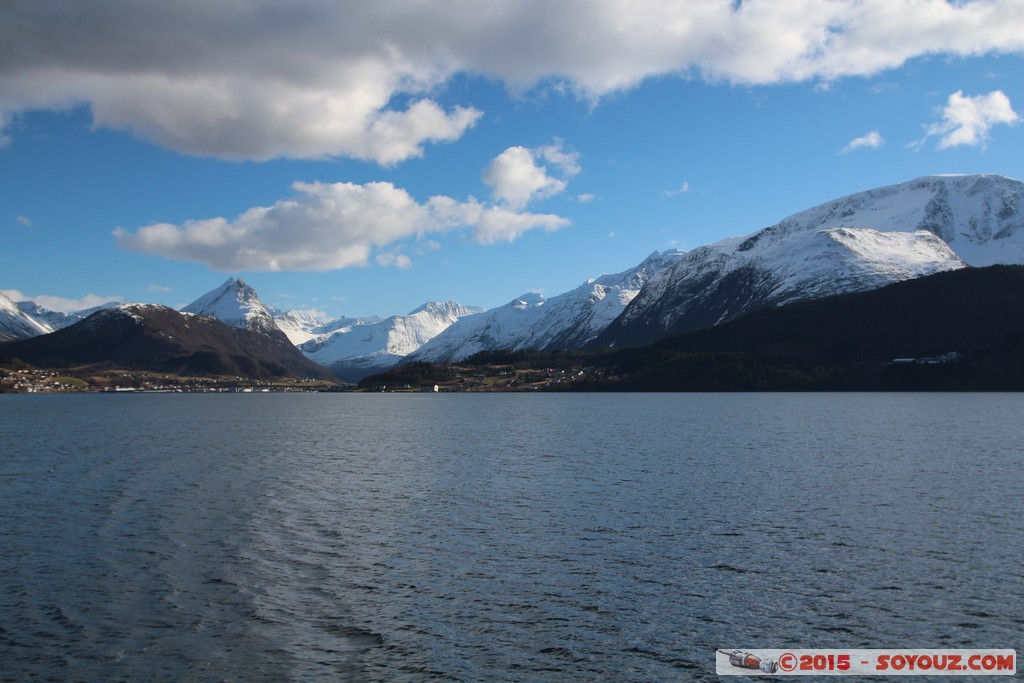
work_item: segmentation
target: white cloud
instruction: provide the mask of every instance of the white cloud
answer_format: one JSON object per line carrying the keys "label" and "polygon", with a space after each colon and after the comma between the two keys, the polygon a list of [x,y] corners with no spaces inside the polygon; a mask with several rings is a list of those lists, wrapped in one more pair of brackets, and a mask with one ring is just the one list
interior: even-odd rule
{"label": "white cloud", "polygon": [[385,109],[395,90],[376,83],[340,83],[329,89],[310,89],[301,84],[255,82],[243,78],[227,81],[196,79],[178,80],[161,77],[139,77],[127,88],[125,76],[103,82],[91,99],[95,124],[132,131],[165,147],[200,156],[263,160],[279,157],[316,158],[346,156],[391,165],[422,154],[424,143],[456,140],[481,117],[481,112],[471,107],[456,107],[447,112],[432,100],[419,99],[402,111]]}
{"label": "white cloud", "polygon": [[[481,176],[484,183],[491,187],[494,198],[512,209],[522,208],[532,201],[549,197],[561,193],[567,186],[566,178],[579,174],[578,153],[565,150],[561,140],[557,140],[552,144],[535,149],[518,146],[508,148],[495,158],[484,170]],[[564,177],[551,176],[552,166]]]}
{"label": "white cloud", "polygon": [[48,295],[28,295],[18,290],[0,290],[14,301],[33,301],[38,305],[49,310],[67,313],[79,311],[112,302],[125,303],[125,298],[119,295],[102,296],[90,293],[78,298],[70,298]]}
{"label": "white cloud", "polygon": [[472,198],[465,202],[457,202],[451,198],[437,196],[430,199],[428,205],[432,213],[438,221],[443,222],[449,229],[457,227],[468,227],[472,229],[473,239],[482,244],[491,244],[501,241],[512,242],[529,230],[538,229],[553,231],[569,225],[569,221],[562,217],[550,214],[521,213],[502,206],[491,206],[485,205]]}
{"label": "white cloud", "polygon": [[20,225],[27,227],[33,227],[33,222],[29,217],[22,215],[18,215],[15,220]]}
{"label": "white cloud", "polygon": [[997,90],[988,94],[974,97],[966,96],[960,91],[951,94],[942,112],[942,120],[926,127],[926,137],[941,136],[937,148],[944,149],[960,145],[981,146],[988,142],[990,129],[997,124],[1015,125],[1021,118],[1019,114],[1013,110],[1009,98],[1001,91]]}
{"label": "white cloud", "polygon": [[164,293],[174,291],[171,287],[159,285],[151,283],[146,288],[146,292],[159,292]]}
{"label": "white cloud", "polygon": [[564,141],[556,137],[551,144],[540,147],[535,151],[538,156],[558,168],[563,176],[567,178],[577,175],[581,170],[578,162],[579,158],[579,153],[574,151],[566,150],[564,145]]}
{"label": "white cloud", "polygon": [[678,188],[671,190],[667,190],[663,191],[664,196],[667,198],[682,194],[688,193],[690,191],[690,187],[688,181],[684,181]]}
{"label": "white cloud", "polygon": [[847,76],[875,74],[924,55],[967,56],[1024,51],[1024,5],[1018,0],[787,0],[665,2],[656,0],[493,0],[482,9],[478,0],[423,0],[413,3],[331,3],[318,0],[295,0],[286,6],[264,0],[242,3],[171,3],[154,0],[94,0],[69,7],[58,0],[0,3],[0,146],[9,138],[10,124],[21,111],[89,106],[95,125],[122,129],[184,153],[240,159],[353,157],[391,164],[422,153],[425,143],[458,139],[482,114],[469,103],[440,105],[444,85],[457,73],[471,73],[501,80],[519,92],[541,83],[591,99],[633,87],[647,78],[669,75],[743,84],[770,84],[813,80],[824,84]]}
{"label": "white cloud", "polygon": [[841,151],[844,155],[861,148],[881,148],[886,143],[878,130],[874,130],[862,136],[851,140]]}
{"label": "white cloud", "polygon": [[567,185],[565,181],[548,175],[545,168],[538,165],[532,151],[524,147],[518,146],[506,149],[485,168],[482,174],[482,181],[491,187],[494,198],[512,207],[522,207],[533,199],[548,197],[563,191]]}
{"label": "white cloud", "polygon": [[[515,239],[530,229],[554,230],[569,224],[566,219],[554,215],[522,213],[495,206],[486,206],[473,199],[463,202],[439,195],[420,204],[404,190],[388,183],[294,183],[292,187],[296,195],[267,207],[253,207],[231,221],[222,217],[187,221],[180,225],[162,223],[144,226],[133,233],[118,227],[114,232],[116,244],[121,248],[206,264],[219,271],[260,270],[322,271],[368,264],[372,252],[402,239],[469,228],[475,240],[484,244]],[[374,259],[381,265],[405,268],[411,263],[404,254],[383,252]]]}
{"label": "white cloud", "polygon": [[408,256],[400,253],[392,252],[385,252],[377,255],[375,260],[378,265],[384,267],[393,266],[401,270],[405,270],[411,267],[411,261]]}
{"label": "white cloud", "polygon": [[552,214],[535,214],[514,212],[501,207],[490,207],[483,211],[479,219],[472,224],[475,239],[483,244],[490,244],[500,241],[512,242],[528,231],[536,229],[541,229],[545,231],[553,231],[569,225],[569,220]]}
{"label": "white cloud", "polygon": [[593,201],[597,198],[594,194],[590,193],[584,193],[576,195],[576,201],[580,203],[588,203]]}

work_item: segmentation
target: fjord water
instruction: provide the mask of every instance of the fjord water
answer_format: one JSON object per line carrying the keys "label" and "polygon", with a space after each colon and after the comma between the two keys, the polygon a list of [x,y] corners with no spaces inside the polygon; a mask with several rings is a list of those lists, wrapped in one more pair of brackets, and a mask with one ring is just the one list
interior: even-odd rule
{"label": "fjord water", "polygon": [[1024,628],[1023,396],[1014,394],[268,395],[0,396],[0,680],[711,680],[717,647],[1017,647]]}

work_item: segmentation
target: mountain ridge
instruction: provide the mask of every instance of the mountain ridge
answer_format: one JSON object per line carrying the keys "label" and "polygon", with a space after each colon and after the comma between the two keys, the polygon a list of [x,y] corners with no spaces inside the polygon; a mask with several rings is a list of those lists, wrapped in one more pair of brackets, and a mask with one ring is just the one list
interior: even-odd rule
{"label": "mountain ridge", "polygon": [[271,311],[260,299],[255,290],[241,278],[231,277],[219,286],[201,296],[180,310],[184,313],[193,313],[215,318],[231,326],[273,336],[281,335],[287,338],[278,326]]}
{"label": "mountain ridge", "polygon": [[459,320],[406,358],[408,362],[434,362],[457,361],[482,351],[529,348],[542,349],[567,348],[582,348],[594,340],[626,307],[653,275],[669,267],[685,253],[677,249],[663,252],[654,252],[638,265],[627,270],[590,279],[576,288],[551,298],[532,292],[525,293],[504,305]]}
{"label": "mountain ridge", "polygon": [[337,327],[302,344],[299,348],[309,359],[331,369],[339,378],[353,381],[395,365],[462,318],[480,313],[482,309],[465,306],[452,300],[445,302],[427,302],[407,314],[366,322],[355,319],[351,324]]}
{"label": "mountain ridge", "polygon": [[0,291],[0,342],[25,339],[51,332],[52,328],[28,314],[14,301],[7,296],[4,292]]}
{"label": "mountain ridge", "polygon": [[27,339],[0,344],[0,357],[11,357],[35,366],[54,368],[85,366],[166,372],[188,375],[229,375],[255,379],[294,377],[327,379],[330,375],[327,371],[307,359],[278,331],[279,337],[269,336],[260,332],[230,326],[213,317],[180,312],[159,304],[124,304],[99,311],[79,322],[51,333]]}
{"label": "mountain ridge", "polygon": [[804,301],[782,307],[762,309],[721,325],[665,338],[648,347],[607,351],[630,377],[616,388],[623,390],[1000,390],[1019,391],[1024,389],[1024,265],[995,265],[959,269],[893,283],[881,288]]}
{"label": "mountain ridge", "polygon": [[442,391],[696,391],[1024,391],[1024,265],[998,265],[957,269],[894,283],[874,290],[841,294],[757,311],[714,327],[669,337],[643,347],[593,349],[569,351],[487,351],[455,364],[408,363],[363,381],[361,388],[373,391],[381,388],[438,384]]}
{"label": "mountain ridge", "polygon": [[[309,358],[352,379],[399,362],[458,360],[482,351],[506,349],[565,349],[646,344],[672,334],[712,327],[761,309],[852,291],[867,291],[894,282],[992,262],[1024,263],[1024,183],[1001,175],[937,175],[851,194],[806,209],[751,234],[726,239],[688,251],[657,251],[633,268],[587,280],[574,289],[549,298],[528,292],[504,305],[484,311],[456,303],[429,302],[403,316],[318,320],[311,312],[275,310],[265,305],[246,281],[231,277],[181,310],[213,316],[228,324],[296,345]],[[90,310],[68,314],[46,311],[32,302],[15,302],[0,298],[0,341],[45,334],[85,316]]]}
{"label": "mountain ridge", "polygon": [[[596,340],[593,346],[626,346],[647,344],[664,337],[716,325],[758,309],[851,291],[868,291],[891,283],[975,264],[1024,263],[1024,183],[1003,176],[969,175],[961,176],[927,176],[904,183],[855,193],[799,212],[771,226],[742,237],[729,238],[691,251],[672,268],[652,278],[624,311]],[[954,246],[969,255],[963,258]]]}

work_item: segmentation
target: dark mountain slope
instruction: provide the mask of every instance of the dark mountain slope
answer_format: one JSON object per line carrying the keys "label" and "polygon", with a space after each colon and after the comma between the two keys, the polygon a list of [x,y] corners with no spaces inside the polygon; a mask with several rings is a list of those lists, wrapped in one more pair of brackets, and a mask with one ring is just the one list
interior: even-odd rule
{"label": "dark mountain slope", "polygon": [[934,356],[951,351],[980,352],[1019,348],[1024,337],[1024,266],[993,266],[952,271],[898,283],[868,292],[836,296],[755,312],[729,323],[659,342],[653,348],[681,351],[738,351],[800,355],[836,360],[869,360],[888,361],[898,357]]}
{"label": "dark mountain slope", "polygon": [[164,306],[144,304],[128,304],[95,313],[79,323],[43,336],[25,340],[0,344],[0,358],[14,358],[39,367],[60,368],[89,365],[102,367],[177,373],[183,375],[225,375],[262,379],[293,376],[307,378],[331,378],[330,373],[307,359],[277,330],[275,336],[231,327],[211,317],[183,314]]}
{"label": "dark mountain slope", "polygon": [[[757,312],[713,328],[669,338],[649,347],[623,350],[608,356],[609,363],[624,380],[617,388],[673,390],[826,389],[935,389],[1024,390],[1024,266],[996,266],[964,269],[901,282],[868,292],[835,296]],[[932,363],[923,360],[954,352],[960,355],[954,362]],[[916,362],[892,363],[894,359],[916,359]]]}

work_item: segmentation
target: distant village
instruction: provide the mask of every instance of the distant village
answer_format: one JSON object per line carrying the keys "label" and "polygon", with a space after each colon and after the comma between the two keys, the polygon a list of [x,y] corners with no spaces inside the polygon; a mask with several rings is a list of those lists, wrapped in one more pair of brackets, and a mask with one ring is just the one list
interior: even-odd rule
{"label": "distant village", "polygon": [[161,393],[233,393],[314,392],[336,389],[336,385],[327,381],[295,378],[270,381],[236,377],[181,377],[174,375],[148,372],[110,371],[84,377],[71,373],[54,370],[30,369],[0,369],[0,393],[46,394],[63,393],[123,393],[138,392]]}
{"label": "distant village", "polygon": [[392,377],[355,385],[310,379],[255,380],[241,377],[184,377],[161,373],[113,370],[102,373],[84,375],[72,372],[48,369],[0,369],[0,393],[47,394],[66,393],[254,393],[347,391],[443,393],[450,392],[529,391],[566,388],[585,379],[594,379],[605,374],[606,370],[586,367],[558,369],[519,369],[503,365],[448,367],[447,377],[414,382]]}
{"label": "distant village", "polygon": [[555,368],[529,367],[522,364],[481,364],[439,365],[419,364],[425,375],[415,380],[410,375],[415,374],[417,366],[399,367],[387,373],[364,379],[359,385],[359,390],[381,392],[423,392],[427,393],[476,392],[558,391],[578,388],[581,383],[606,378],[608,373],[606,368],[591,367],[573,363],[568,367]]}

